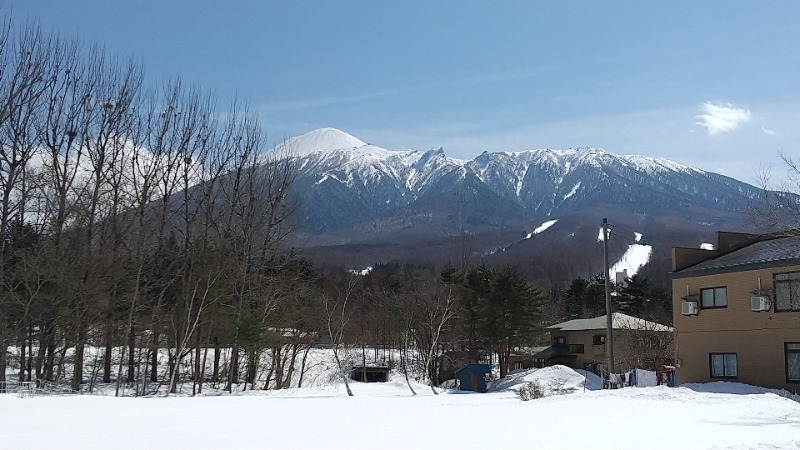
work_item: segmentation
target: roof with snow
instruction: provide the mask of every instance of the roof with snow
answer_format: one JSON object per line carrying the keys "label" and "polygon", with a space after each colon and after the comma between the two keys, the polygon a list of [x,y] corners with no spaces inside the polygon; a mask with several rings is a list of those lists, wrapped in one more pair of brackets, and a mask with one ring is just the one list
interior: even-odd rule
{"label": "roof with snow", "polygon": [[[617,329],[659,331],[673,331],[672,327],[638,318],[621,313],[613,313],[612,320],[612,325],[613,329]],[[565,331],[577,331],[606,329],[607,325],[607,316],[603,315],[595,318],[580,319],[576,319],[564,322],[547,327],[549,329]]]}
{"label": "roof with snow", "polygon": [[785,265],[791,265],[800,264],[800,236],[790,236],[760,241],[713,259],[707,260],[679,271],[680,274],[686,274],[716,272],[725,272],[735,270],[743,270],[754,269],[762,266]]}

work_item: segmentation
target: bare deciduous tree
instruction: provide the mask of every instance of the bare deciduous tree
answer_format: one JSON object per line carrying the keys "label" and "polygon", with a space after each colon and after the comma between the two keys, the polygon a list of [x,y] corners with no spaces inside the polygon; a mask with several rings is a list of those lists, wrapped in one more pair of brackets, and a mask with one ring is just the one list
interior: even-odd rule
{"label": "bare deciduous tree", "polygon": [[[800,233],[800,164],[790,155],[781,151],[779,157],[783,164],[783,173],[777,176],[768,168],[759,175],[762,192],[761,198],[753,199],[749,206],[749,215],[757,228],[769,232],[776,231],[794,234]],[[780,182],[774,183],[775,178],[781,178]]]}
{"label": "bare deciduous tree", "polygon": [[[102,382],[111,383],[114,349],[122,346],[117,373],[117,394],[125,381],[139,383],[136,394],[146,394],[149,381],[168,381],[168,393],[175,391],[186,355],[193,354],[195,388],[201,387],[206,359],[200,347],[233,345],[229,376],[238,377],[238,337],[223,332],[251,319],[262,336],[266,330],[288,329],[293,342],[265,344],[261,338],[250,340],[248,382],[254,382],[259,357],[267,347],[276,350],[273,366],[278,389],[290,385],[299,353],[308,349],[308,331],[291,325],[309,320],[290,314],[278,314],[280,306],[303,296],[287,244],[297,229],[293,217],[298,204],[289,194],[296,173],[291,158],[281,154],[264,155],[264,140],[259,124],[247,108],[235,105],[227,115],[219,116],[213,96],[198,88],[187,88],[178,77],[145,92],[142,86],[142,65],[134,60],[112,58],[99,47],[85,49],[80,42],[43,34],[35,23],[14,28],[8,18],[0,30],[0,323],[0,381],[4,381],[7,349],[13,345],[20,350],[20,377],[54,380],[66,377],[74,390],[82,386],[87,345],[103,342]],[[172,356],[166,371],[158,371],[159,354],[164,343]],[[100,371],[98,354],[91,365],[93,382]]]}
{"label": "bare deciduous tree", "polygon": [[627,370],[637,368],[652,370],[656,370],[659,365],[671,363],[674,355],[674,332],[663,325],[655,322],[641,319],[632,320],[621,329],[615,331],[615,338],[614,342],[617,367]]}
{"label": "bare deciduous tree", "polygon": [[408,313],[410,329],[408,330],[414,338],[420,358],[428,376],[430,388],[434,394],[438,394],[435,385],[436,362],[440,352],[440,347],[443,335],[453,324],[454,319],[459,311],[457,299],[453,294],[453,287],[435,282],[422,283],[414,282],[407,294],[410,298],[405,300],[406,308],[410,308]]}
{"label": "bare deciduous tree", "polygon": [[347,306],[355,294],[359,281],[356,275],[351,275],[345,282],[343,287],[336,288],[336,294],[322,292],[322,299],[325,312],[325,324],[328,337],[330,341],[332,353],[339,373],[345,386],[348,396],[354,396],[349,385],[349,374],[346,367],[343,350],[345,346],[344,335],[352,314],[352,306]]}

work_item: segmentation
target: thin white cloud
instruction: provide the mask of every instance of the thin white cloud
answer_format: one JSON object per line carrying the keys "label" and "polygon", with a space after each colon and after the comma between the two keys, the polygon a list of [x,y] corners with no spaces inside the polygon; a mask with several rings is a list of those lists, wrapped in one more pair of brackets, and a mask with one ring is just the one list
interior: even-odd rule
{"label": "thin white cloud", "polygon": [[766,127],[761,127],[761,131],[765,134],[771,136],[775,136],[776,134],[776,132],[770,129],[764,128]]}
{"label": "thin white cloud", "polygon": [[272,111],[303,110],[333,106],[348,103],[354,103],[371,100],[383,97],[399,95],[409,90],[398,88],[360,94],[337,96],[323,97],[311,99],[300,99],[274,102],[261,105],[261,109]]}
{"label": "thin white cloud", "polygon": [[261,108],[266,111],[281,112],[285,111],[319,109],[344,104],[363,102],[385,97],[404,95],[410,93],[436,89],[465,87],[530,79],[545,76],[566,68],[581,67],[577,65],[562,66],[556,65],[538,67],[534,70],[513,70],[485,73],[470,77],[451,79],[444,81],[389,88],[377,91],[325,97],[292,99],[281,101],[276,101],[262,104]]}
{"label": "thin white cloud", "polygon": [[752,120],[752,113],[747,109],[737,107],[729,103],[722,103],[706,102],[701,105],[702,114],[696,116],[699,121],[695,124],[707,128],[709,135],[714,135],[732,131],[738,128],[743,124]]}

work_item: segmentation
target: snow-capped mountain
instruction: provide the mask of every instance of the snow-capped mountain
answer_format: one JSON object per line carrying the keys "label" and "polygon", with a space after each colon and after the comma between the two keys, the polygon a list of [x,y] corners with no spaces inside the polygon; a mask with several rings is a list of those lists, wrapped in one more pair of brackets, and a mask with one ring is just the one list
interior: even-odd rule
{"label": "snow-capped mountain", "polygon": [[639,215],[667,215],[707,223],[744,211],[749,201],[759,196],[759,189],[731,178],[678,164],[665,159],[633,155],[617,155],[594,148],[566,149],[543,149],[509,152],[484,153],[469,161],[448,157],[442,148],[426,151],[391,151],[364,142],[340,130],[325,128],[288,140],[276,149],[295,158],[299,173],[296,186],[304,198],[307,231],[315,234],[343,230],[356,230],[368,224],[386,231],[425,225],[433,227],[427,231],[447,233],[447,229],[476,232],[520,222],[605,205]]}

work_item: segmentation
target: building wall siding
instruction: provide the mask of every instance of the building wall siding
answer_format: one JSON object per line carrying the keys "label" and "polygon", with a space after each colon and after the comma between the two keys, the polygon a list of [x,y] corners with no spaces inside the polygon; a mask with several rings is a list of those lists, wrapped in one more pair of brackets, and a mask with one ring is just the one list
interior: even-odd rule
{"label": "building wall siding", "polygon": [[[774,290],[773,274],[800,270],[800,266],[785,266],[774,268],[692,277],[681,277],[679,272],[672,282],[674,327],[676,331],[676,358],[681,362],[677,372],[677,383],[716,381],[720,379],[711,377],[709,353],[737,353],[738,376],[734,379],[723,379],[768,387],[788,389],[794,391],[800,389],[800,383],[786,383],[784,342],[800,342],[800,312],[775,312],[774,295],[767,295],[772,301],[770,311],[752,312],[750,299],[758,288],[760,279],[762,290]],[[684,295],[697,295],[702,288],[727,287],[727,308],[700,309],[697,316],[683,316],[681,309]]]}
{"label": "building wall siding", "polygon": [[[567,344],[584,344],[584,353],[580,354],[573,354],[577,357],[574,363],[574,368],[584,369],[587,364],[598,363],[604,365],[606,364],[605,345],[593,345],[593,337],[596,335],[605,335],[606,330],[589,330],[567,331],[555,330],[551,333],[554,339],[558,337],[564,337]],[[618,347],[615,344],[615,349]]]}
{"label": "building wall siding", "polygon": [[[614,338],[615,369],[618,373],[636,368],[655,369],[642,362],[638,364],[630,362],[637,358],[628,352],[634,352],[639,356],[653,356],[672,355],[669,346],[672,339],[669,332],[641,331],[634,330],[614,329]],[[606,329],[596,329],[594,330],[572,330],[568,331],[554,330],[551,334],[553,338],[564,337],[567,344],[584,344],[584,353],[572,354],[577,357],[572,364],[574,368],[582,369],[587,368],[587,364],[599,364],[605,367],[607,363],[606,344],[594,344],[594,335],[606,336]],[[641,348],[635,337],[641,333],[653,336],[661,336],[661,339],[669,343],[663,349]],[[664,362],[656,358],[651,364],[660,364]]]}

